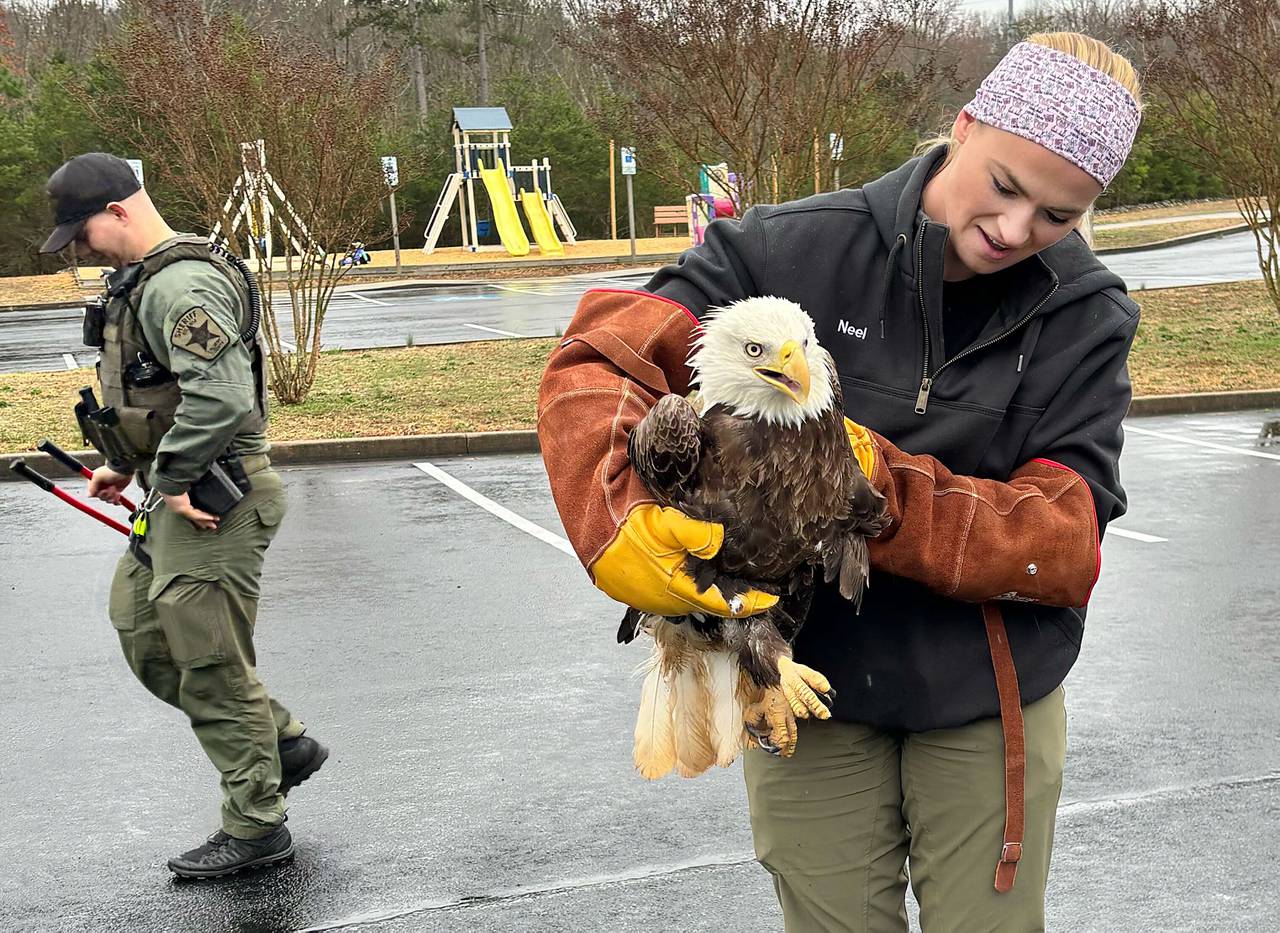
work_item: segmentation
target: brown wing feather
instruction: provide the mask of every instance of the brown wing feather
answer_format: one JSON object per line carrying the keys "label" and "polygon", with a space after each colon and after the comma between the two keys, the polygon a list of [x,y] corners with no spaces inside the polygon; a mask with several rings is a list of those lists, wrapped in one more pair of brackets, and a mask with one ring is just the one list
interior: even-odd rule
{"label": "brown wing feather", "polygon": [[632,431],[628,438],[628,457],[633,468],[655,496],[669,504],[681,501],[687,496],[695,480],[703,455],[702,429],[698,415],[687,400],[674,394],[663,396]]}
{"label": "brown wing feather", "polygon": [[823,550],[823,576],[827,583],[836,582],[841,595],[854,604],[855,612],[860,609],[862,595],[869,578],[869,562],[868,539],[878,536],[889,522],[885,499],[857,468],[853,473],[846,489],[849,515],[836,531],[835,536]]}

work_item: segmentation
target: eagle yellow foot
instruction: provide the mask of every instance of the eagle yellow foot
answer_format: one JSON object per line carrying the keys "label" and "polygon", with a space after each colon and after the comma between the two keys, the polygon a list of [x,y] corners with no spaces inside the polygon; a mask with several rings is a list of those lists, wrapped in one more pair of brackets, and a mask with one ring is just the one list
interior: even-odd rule
{"label": "eagle yellow foot", "polygon": [[785,758],[793,756],[796,747],[797,733],[795,718],[788,701],[780,687],[772,687],[761,690],[756,701],[744,708],[744,725],[749,737],[747,744],[748,748],[757,747],[771,755]]}
{"label": "eagle yellow foot", "polygon": [[804,718],[814,717],[824,720],[831,718],[830,707],[834,694],[828,679],[818,671],[793,661],[790,657],[783,656],[777,660],[781,683],[779,687],[795,717]]}

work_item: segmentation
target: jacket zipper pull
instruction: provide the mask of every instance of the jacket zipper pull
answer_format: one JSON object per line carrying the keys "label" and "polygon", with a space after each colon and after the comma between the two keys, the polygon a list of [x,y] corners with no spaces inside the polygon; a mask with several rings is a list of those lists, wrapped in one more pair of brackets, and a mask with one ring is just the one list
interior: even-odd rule
{"label": "jacket zipper pull", "polygon": [[926,377],[922,379],[915,409],[916,413],[922,415],[926,413],[928,401],[933,379]]}

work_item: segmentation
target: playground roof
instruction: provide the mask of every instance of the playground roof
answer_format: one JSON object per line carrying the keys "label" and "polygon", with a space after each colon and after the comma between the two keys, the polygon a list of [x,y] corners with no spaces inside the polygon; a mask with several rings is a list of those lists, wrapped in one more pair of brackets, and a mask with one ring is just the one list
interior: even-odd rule
{"label": "playground roof", "polygon": [[489,108],[453,108],[453,119],[459,130],[466,132],[507,131],[512,129],[512,123],[504,107],[491,107]]}

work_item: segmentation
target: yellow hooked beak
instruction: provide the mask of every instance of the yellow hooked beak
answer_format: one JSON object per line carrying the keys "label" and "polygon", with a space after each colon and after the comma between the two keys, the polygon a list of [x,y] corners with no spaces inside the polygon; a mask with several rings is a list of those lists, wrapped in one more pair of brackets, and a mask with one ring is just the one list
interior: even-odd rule
{"label": "yellow hooked beak", "polygon": [[780,350],[776,361],[770,365],[754,366],[754,372],[765,381],[791,397],[798,403],[803,404],[807,398],[810,388],[810,374],[805,355],[799,342],[792,340],[786,342]]}

